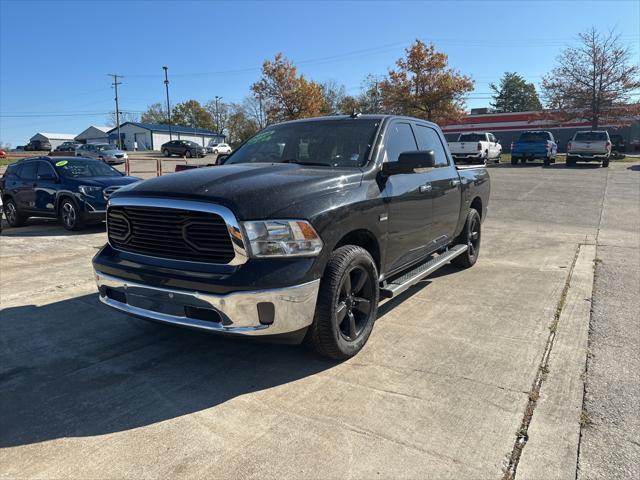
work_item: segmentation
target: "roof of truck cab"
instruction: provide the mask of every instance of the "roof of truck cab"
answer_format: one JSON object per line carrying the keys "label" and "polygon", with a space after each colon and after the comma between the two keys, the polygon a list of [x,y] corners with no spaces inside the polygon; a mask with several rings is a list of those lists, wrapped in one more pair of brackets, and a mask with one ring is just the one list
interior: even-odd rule
{"label": "roof of truck cab", "polygon": [[417,121],[427,123],[432,125],[436,125],[435,123],[427,120],[409,116],[382,114],[360,114],[355,117],[350,115],[336,115],[306,118],[286,121],[271,125],[269,126],[274,126],[294,123],[315,122],[342,120],[350,120],[354,121],[363,120],[376,120],[397,119],[401,119],[409,121]]}

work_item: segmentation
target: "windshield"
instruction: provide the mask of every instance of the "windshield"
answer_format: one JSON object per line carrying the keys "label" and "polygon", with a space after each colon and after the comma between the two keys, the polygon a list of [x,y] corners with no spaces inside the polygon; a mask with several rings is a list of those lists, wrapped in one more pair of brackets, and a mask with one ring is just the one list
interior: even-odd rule
{"label": "windshield", "polygon": [[225,164],[249,163],[294,163],[332,167],[360,167],[366,162],[379,124],[377,119],[347,119],[345,120],[335,120],[300,122],[284,124],[263,130],[249,140],[228,158]]}
{"label": "windshield", "polygon": [[608,140],[606,132],[577,132],[574,139],[576,141],[606,141]]}
{"label": "windshield", "polygon": [[528,142],[533,142],[550,140],[550,134],[547,132],[525,132],[520,135],[519,141]]}
{"label": "windshield", "polygon": [[97,144],[96,147],[97,150],[102,151],[109,150],[113,150],[115,149],[112,145],[108,144]]}
{"label": "windshield", "polygon": [[61,176],[71,178],[102,177],[117,177],[121,176],[120,172],[103,162],[97,160],[81,159],[68,159],[55,162],[55,167],[57,171]]}
{"label": "windshield", "polygon": [[473,142],[486,141],[486,136],[485,134],[473,133],[470,133],[466,134],[461,134],[459,137],[458,141],[461,142]]}

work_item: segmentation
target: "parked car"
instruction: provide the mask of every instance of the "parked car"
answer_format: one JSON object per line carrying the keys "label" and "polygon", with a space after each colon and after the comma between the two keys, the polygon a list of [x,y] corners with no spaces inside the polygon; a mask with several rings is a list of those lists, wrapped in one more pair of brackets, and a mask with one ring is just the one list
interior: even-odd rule
{"label": "parked car", "polygon": [[191,170],[148,180],[114,193],[108,205],[108,242],[93,259],[100,300],[112,308],[149,320],[215,332],[246,335],[286,335],[287,341],[304,341],[325,356],[341,360],[355,355],[366,343],[376,319],[379,298],[393,298],[448,262],[462,268],[473,266],[479,255],[482,221],[486,216],[490,186],[488,173],[484,167],[457,170],[438,125],[406,116],[356,115],[299,120],[267,127],[229,156],[221,166]]}
{"label": "parked car", "polygon": [[212,153],[216,155],[221,154],[230,154],[232,151],[231,147],[225,143],[219,143],[212,140],[206,148],[206,153]]}
{"label": "parked car", "polygon": [[97,159],[113,165],[122,164],[125,162],[128,157],[127,153],[108,143],[102,144],[88,144],[80,145],[76,150],[76,156],[80,156]]}
{"label": "parked car", "polygon": [[174,140],[161,145],[161,151],[164,156],[178,155],[189,158],[198,156],[199,157],[204,157],[207,153],[205,148],[192,141],[182,140]]}
{"label": "parked car", "polygon": [[555,163],[557,155],[557,144],[551,132],[547,131],[526,131],[521,134],[517,141],[511,144],[511,164],[516,165],[520,160],[524,165],[528,160],[543,159],[545,166],[549,166],[551,163]]}
{"label": "parked car", "polygon": [[25,151],[44,151],[48,152],[52,150],[52,146],[51,146],[50,142],[46,141],[36,140],[31,140],[24,148]]}
{"label": "parked car", "polygon": [[0,149],[0,158],[6,158],[7,154],[6,151]]}
{"label": "parked car", "polygon": [[56,146],[55,151],[62,152],[75,152],[78,147],[82,145],[80,142],[74,141],[65,141],[57,147]]}
{"label": "parked car", "polygon": [[601,162],[602,167],[608,167],[611,153],[612,145],[607,131],[580,131],[575,133],[567,146],[566,166],[574,166],[577,161],[596,161]]}
{"label": "parked car", "polygon": [[469,133],[461,133],[456,142],[449,142],[449,148],[455,161],[466,161],[470,163],[477,163],[486,164],[490,162],[499,163],[502,152],[502,147],[499,142],[493,134],[486,132],[471,132]]}
{"label": "parked car", "polygon": [[617,152],[622,153],[626,152],[626,142],[624,136],[620,134],[609,134],[609,136],[612,146],[611,148],[613,152]]}
{"label": "parked car", "polygon": [[59,218],[65,229],[78,230],[87,224],[100,222],[105,220],[106,207],[109,196],[119,188],[138,182],[139,178],[127,176],[103,162],[94,159],[71,157],[33,157],[10,164],[0,180],[0,194],[2,198],[5,216],[10,227],[19,227],[30,217],[40,217]]}

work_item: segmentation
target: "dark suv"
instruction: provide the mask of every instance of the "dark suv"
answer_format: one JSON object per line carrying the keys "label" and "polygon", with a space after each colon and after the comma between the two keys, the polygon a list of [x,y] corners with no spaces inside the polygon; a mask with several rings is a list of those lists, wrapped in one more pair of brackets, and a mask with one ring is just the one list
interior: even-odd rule
{"label": "dark suv", "polygon": [[69,157],[37,157],[23,160],[9,165],[0,181],[0,190],[5,216],[10,227],[19,227],[30,217],[42,217],[59,218],[67,230],[79,230],[87,223],[104,221],[108,196],[122,186],[137,182],[138,178],[125,176],[117,170],[98,160]]}
{"label": "dark suv", "polygon": [[24,148],[25,151],[51,151],[52,149],[51,143],[47,141],[35,140],[31,140]]}
{"label": "dark suv", "polygon": [[161,150],[164,156],[176,155],[183,156],[190,158],[195,156],[202,157],[206,156],[206,149],[194,142],[183,140],[173,140],[162,145]]}

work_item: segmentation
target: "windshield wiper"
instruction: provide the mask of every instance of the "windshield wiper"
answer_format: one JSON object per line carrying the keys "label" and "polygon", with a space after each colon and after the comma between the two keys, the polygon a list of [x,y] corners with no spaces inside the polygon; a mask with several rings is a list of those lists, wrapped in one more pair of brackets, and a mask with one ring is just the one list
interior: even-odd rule
{"label": "windshield wiper", "polygon": [[302,162],[296,159],[286,159],[279,162],[282,163],[293,163],[301,165],[320,166],[331,166],[330,164],[315,162]]}

